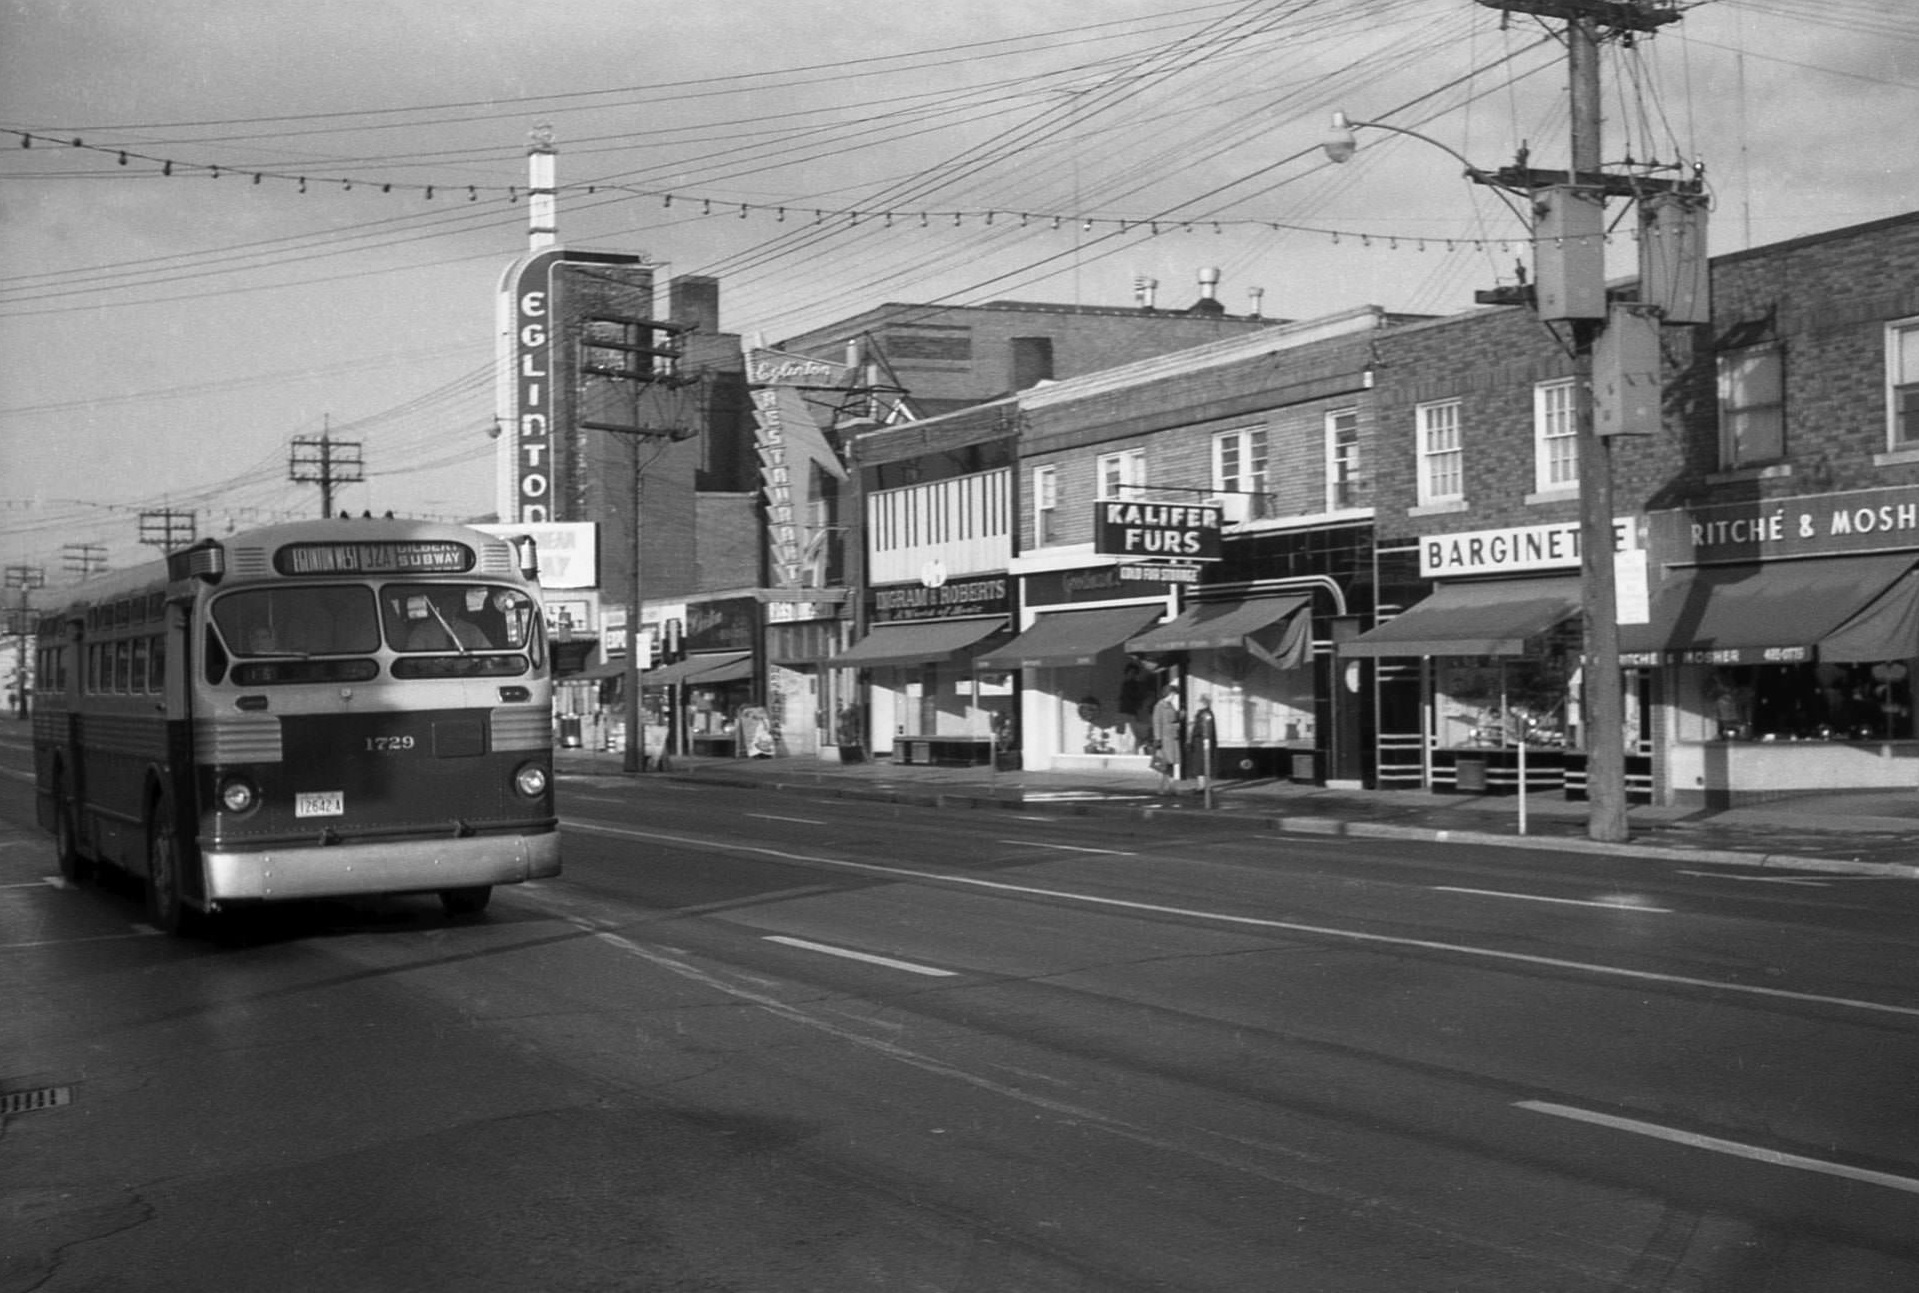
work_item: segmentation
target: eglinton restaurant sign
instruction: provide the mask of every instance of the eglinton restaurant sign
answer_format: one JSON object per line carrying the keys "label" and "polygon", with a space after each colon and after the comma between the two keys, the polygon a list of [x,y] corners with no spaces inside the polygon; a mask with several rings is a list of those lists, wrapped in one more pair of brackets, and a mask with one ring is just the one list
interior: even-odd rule
{"label": "eglinton restaurant sign", "polygon": [[1761,561],[1769,558],[1919,548],[1919,486],[1896,487],[1735,503],[1651,514],[1651,550],[1659,561],[1676,564]]}

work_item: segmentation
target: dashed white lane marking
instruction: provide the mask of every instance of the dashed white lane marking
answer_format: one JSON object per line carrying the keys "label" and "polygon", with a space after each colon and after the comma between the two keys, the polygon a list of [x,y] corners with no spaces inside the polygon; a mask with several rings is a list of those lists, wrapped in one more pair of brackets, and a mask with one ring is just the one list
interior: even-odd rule
{"label": "dashed white lane marking", "polygon": [[1436,891],[1470,895],[1513,899],[1555,904],[1572,905],[1641,912],[1671,914],[1672,909],[1648,905],[1627,897],[1582,900],[1506,891],[1496,891],[1443,885],[1430,887]]}
{"label": "dashed white lane marking", "polygon": [[36,948],[161,936],[161,930],[143,925],[135,925],[129,933],[17,942],[0,944],[0,951],[22,950]]}
{"label": "dashed white lane marking", "polygon": [[825,825],[829,823],[821,819],[813,819],[801,817],[754,813],[748,813],[743,816],[756,819],[804,824]]}
{"label": "dashed white lane marking", "polygon": [[1068,845],[1048,842],[1007,839],[1000,839],[997,843],[1026,847],[1045,848],[1080,853],[1119,856],[1136,856],[1135,852],[1120,850]]}
{"label": "dashed white lane marking", "polygon": [[880,955],[867,953],[782,935],[767,935],[764,940],[793,947],[896,969],[912,973],[934,977],[955,977],[956,972],[918,964]]}
{"label": "dashed white lane marking", "polygon": [[1919,1194],[1919,1180],[1783,1152],[1640,1121],[1543,1101],[1519,1101],[1515,1107],[1553,1116],[1582,1122],[1774,1165],[1810,1171]]}

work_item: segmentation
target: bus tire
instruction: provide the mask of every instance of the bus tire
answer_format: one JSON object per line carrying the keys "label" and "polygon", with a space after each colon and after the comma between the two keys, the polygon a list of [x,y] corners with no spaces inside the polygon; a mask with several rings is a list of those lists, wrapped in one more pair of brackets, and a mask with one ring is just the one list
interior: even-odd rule
{"label": "bus tire", "polygon": [[170,797],[161,792],[154,797],[148,816],[146,893],[149,918],[153,925],[166,934],[177,935],[187,932],[190,914],[183,892],[183,852],[178,839]]}
{"label": "bus tire", "polygon": [[54,844],[60,876],[67,882],[76,885],[85,883],[90,877],[91,867],[79,850],[75,822],[75,807],[68,792],[64,769],[55,769],[52,804]]}
{"label": "bus tire", "polygon": [[484,912],[490,901],[492,887],[488,884],[441,890],[439,894],[445,912],[451,916],[473,916]]}

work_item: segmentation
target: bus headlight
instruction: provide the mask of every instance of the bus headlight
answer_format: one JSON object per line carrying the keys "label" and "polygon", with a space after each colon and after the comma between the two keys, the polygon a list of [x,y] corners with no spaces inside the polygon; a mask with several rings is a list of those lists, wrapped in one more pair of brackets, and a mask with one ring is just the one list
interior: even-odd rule
{"label": "bus headlight", "polygon": [[258,803],[258,793],[254,785],[247,779],[236,777],[228,780],[221,786],[220,797],[222,807],[227,811],[233,813],[244,813],[252,809]]}
{"label": "bus headlight", "polygon": [[534,763],[520,765],[514,774],[513,783],[516,790],[526,798],[536,798],[544,794],[548,787],[548,773],[542,765]]}

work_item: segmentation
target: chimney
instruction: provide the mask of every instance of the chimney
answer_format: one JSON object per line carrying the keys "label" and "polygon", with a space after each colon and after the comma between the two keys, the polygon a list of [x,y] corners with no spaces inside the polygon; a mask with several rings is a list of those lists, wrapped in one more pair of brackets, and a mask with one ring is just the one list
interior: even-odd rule
{"label": "chimney", "polygon": [[1143,275],[1135,275],[1134,286],[1136,304],[1141,310],[1150,311],[1154,309],[1155,294],[1158,285],[1156,279]]}
{"label": "chimney", "polygon": [[670,280],[668,288],[668,318],[675,322],[694,324],[702,334],[717,334],[720,330],[720,282],[716,277],[701,275],[681,275]]}
{"label": "chimney", "polygon": [[1248,289],[1248,295],[1251,301],[1250,318],[1256,319],[1260,318],[1264,292],[1263,287],[1254,286]]}
{"label": "chimney", "polygon": [[555,246],[557,242],[556,181],[556,151],[553,145],[553,129],[548,125],[542,125],[530,132],[528,154],[529,248],[536,252]]}

